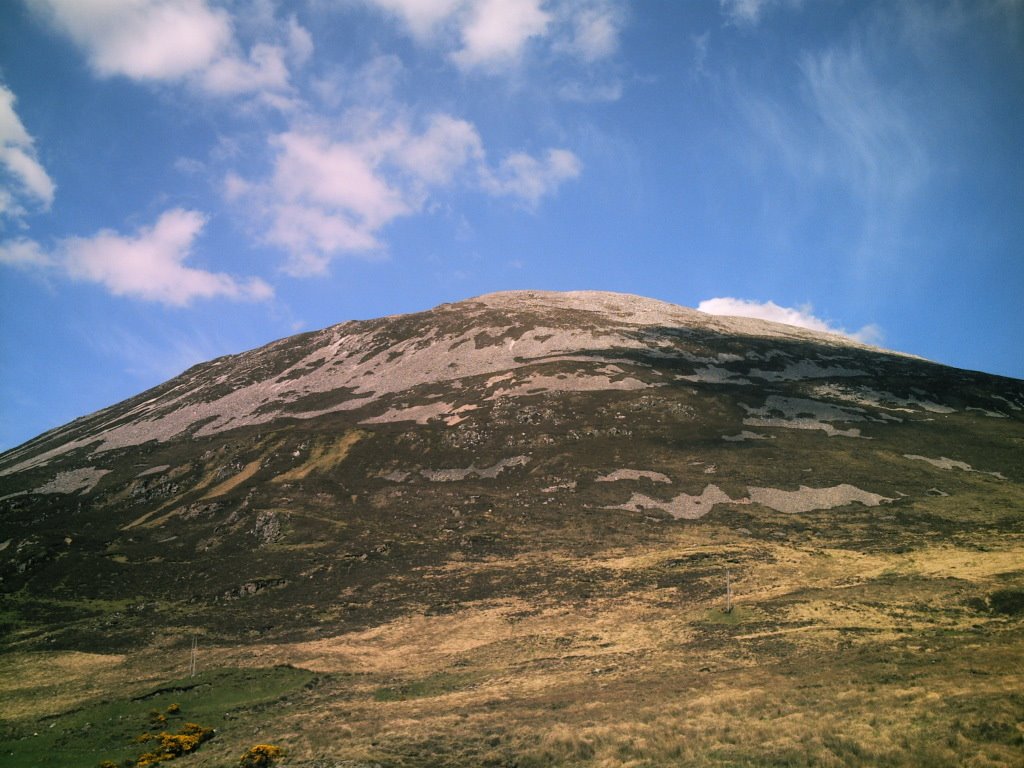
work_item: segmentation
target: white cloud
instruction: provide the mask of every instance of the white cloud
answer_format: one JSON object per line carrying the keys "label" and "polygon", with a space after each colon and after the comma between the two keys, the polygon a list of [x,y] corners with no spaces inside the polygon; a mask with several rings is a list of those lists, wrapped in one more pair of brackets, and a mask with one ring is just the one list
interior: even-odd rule
{"label": "white cloud", "polygon": [[760,16],[763,7],[766,3],[766,0],[720,0],[720,5],[723,11],[732,21],[753,24],[757,22]]}
{"label": "white cloud", "polygon": [[102,284],[113,294],[184,307],[196,298],[225,297],[235,299],[260,300],[270,298],[273,293],[269,285],[255,277],[241,282],[223,273],[214,273],[186,266],[183,262],[190,257],[193,243],[205,225],[206,218],[198,212],[181,209],[173,209],[162,214],[152,227],[141,228],[134,236],[123,236],[106,229],[89,238],[71,238],[63,241],[61,248],[64,267],[71,278]]}
{"label": "white cloud", "polygon": [[205,163],[195,158],[182,156],[177,158],[174,162],[174,169],[185,175],[194,176],[204,173],[208,168]]}
{"label": "white cloud", "polygon": [[406,191],[391,181],[381,168],[382,157],[378,145],[352,140],[338,142],[323,132],[291,131],[273,137],[270,142],[276,153],[272,175],[263,182],[249,182],[231,173],[225,180],[225,193],[228,199],[254,205],[264,241],[289,253],[285,271],[296,276],[317,275],[325,272],[332,258],[344,254],[374,255],[382,247],[375,233],[395,218],[413,212],[414,205]]}
{"label": "white cloud", "polygon": [[783,5],[794,9],[802,5],[803,0],[719,0],[722,11],[731,22],[738,25],[746,25],[753,26],[759,23],[762,16],[767,10]]}
{"label": "white cloud", "polygon": [[838,332],[826,322],[814,316],[809,306],[796,309],[780,306],[771,301],[763,302],[727,297],[722,297],[701,301],[697,309],[708,314],[747,317],[777,322],[823,332]]}
{"label": "white cloud", "polygon": [[527,204],[534,205],[543,197],[553,193],[564,182],[578,176],[581,171],[581,163],[573,153],[564,149],[550,149],[542,161],[524,153],[515,153],[506,157],[495,171],[486,170],[483,179],[484,188],[492,194],[517,197]]}
{"label": "white cloud", "polygon": [[422,212],[433,193],[457,182],[491,195],[515,197],[532,206],[555,191],[561,183],[580,174],[580,164],[575,155],[564,149],[550,149],[541,160],[524,153],[510,154],[496,169],[489,166],[481,138],[473,124],[444,113],[431,114],[422,130],[415,131],[400,117],[385,123],[374,111],[358,109],[345,114],[339,122],[348,136],[339,139],[324,129],[298,129],[273,136],[269,142],[275,154],[272,173],[263,180],[247,180],[231,172],[223,182],[224,198],[244,206],[263,241],[288,253],[285,271],[296,276],[324,274],[332,259],[346,254],[378,259],[384,250],[379,233],[394,220]]}
{"label": "white cloud", "polygon": [[93,69],[101,76],[123,75],[140,80],[162,80],[179,78],[208,66],[231,44],[232,32],[229,17],[223,9],[210,9],[204,0],[74,0],[29,0],[29,4],[43,13],[53,25],[66,34],[85,52]]}
{"label": "white cloud", "polygon": [[851,338],[866,344],[875,345],[879,345],[884,341],[885,335],[882,327],[877,324],[872,323],[864,326],[856,332],[849,334]]}
{"label": "white cloud", "polygon": [[287,46],[288,53],[295,65],[301,67],[309,61],[314,52],[314,44],[310,32],[299,23],[294,15],[289,18]]}
{"label": "white cloud", "polygon": [[446,52],[452,62],[464,70],[498,72],[518,64],[528,44],[542,41],[551,51],[572,56],[587,64],[609,57],[618,50],[620,32],[626,16],[624,3],[619,0],[362,0],[366,4],[379,9],[398,20],[419,43],[433,45]]}
{"label": "white cloud", "polygon": [[39,161],[35,151],[34,141],[23,125],[14,108],[15,96],[6,86],[0,84],[0,167],[3,171],[0,181],[4,187],[8,187],[7,176],[14,181],[16,188],[0,188],[0,214],[19,216],[25,212],[21,202],[26,196],[46,209],[53,203],[56,186]]}
{"label": "white cloud", "polygon": [[337,211],[371,229],[375,229],[409,210],[400,191],[387,183],[378,173],[372,155],[357,143],[332,141],[322,134],[289,132],[275,137],[274,144],[279,148],[272,183],[276,195],[287,201],[320,206]]}
{"label": "white cloud", "polygon": [[694,47],[693,64],[691,72],[694,77],[700,77],[706,74],[705,64],[707,60],[709,47],[710,31],[706,31],[700,35],[691,35],[691,39]]}
{"label": "white cloud", "polygon": [[234,172],[229,172],[224,179],[222,191],[226,200],[230,202],[236,202],[254,191],[254,185]]}
{"label": "white cloud", "polygon": [[483,148],[480,136],[472,124],[444,114],[439,114],[432,117],[428,128],[422,135],[406,137],[397,150],[397,161],[416,178],[427,184],[442,185],[450,183],[457,172],[471,161],[480,161],[483,157]]}
{"label": "white cloud", "polygon": [[30,146],[20,147],[5,142],[0,149],[0,162],[12,174],[19,179],[25,190],[48,207],[53,201],[55,190],[55,185],[34,155],[34,148]]}
{"label": "white cloud", "polygon": [[50,266],[53,262],[49,255],[44,252],[36,242],[25,238],[19,238],[14,240],[0,241],[0,264],[26,269],[31,269]]}
{"label": "white cloud", "polygon": [[623,84],[618,80],[600,84],[586,84],[578,82],[568,82],[559,87],[558,94],[561,98],[567,101],[582,103],[590,103],[613,102],[619,100],[623,93]]}
{"label": "white cloud", "polygon": [[282,91],[287,89],[289,84],[289,71],[285,61],[286,50],[280,46],[265,44],[257,44],[252,47],[248,60],[232,56],[220,58],[210,64],[201,74],[201,82],[204,89],[214,94],[224,95],[262,91]]}
{"label": "white cloud", "polygon": [[195,299],[222,297],[239,300],[264,300],[274,295],[271,286],[256,277],[241,281],[222,273],[215,273],[187,266],[183,263],[191,256],[193,242],[205,226],[206,218],[198,212],[174,208],[162,214],[153,226],[140,228],[134,235],[122,235],[106,229],[88,238],[73,237],[61,240],[51,254],[46,254],[36,242],[22,239],[0,243],[0,263],[26,268],[54,269],[73,279],[100,284],[112,294],[177,306],[186,306]]}
{"label": "white cloud", "polygon": [[587,5],[575,2],[569,4],[570,13],[569,24],[572,30],[571,36],[567,43],[563,43],[561,47],[589,64],[610,56],[618,50],[619,38],[624,15],[619,5],[605,1]]}
{"label": "white cloud", "polygon": [[372,4],[401,19],[415,37],[422,39],[428,38],[436,32],[438,26],[447,20],[464,4],[466,0],[368,0]]}
{"label": "white cloud", "polygon": [[352,70],[336,68],[319,78],[314,79],[311,86],[314,93],[324,105],[333,111],[344,105],[363,104],[379,107],[392,101],[395,88],[404,76],[406,70],[398,57],[390,54],[374,56],[357,69]]}
{"label": "white cloud", "polygon": [[882,337],[881,329],[877,325],[871,324],[851,333],[818,317],[813,314],[813,307],[806,305],[799,308],[792,308],[780,306],[771,301],[763,302],[727,297],[721,297],[701,301],[697,309],[708,314],[747,317],[785,324],[822,332],[843,335],[858,341],[871,344],[880,342]]}
{"label": "white cloud", "polygon": [[283,270],[294,276],[309,276],[325,274],[332,258],[338,255],[356,253],[373,256],[382,247],[371,228],[350,219],[340,211],[309,204],[280,203],[272,205],[270,210],[271,224],[265,236],[267,242],[284,249],[290,256]]}
{"label": "white cloud", "polygon": [[478,0],[473,5],[461,29],[462,48],[452,55],[452,60],[462,68],[471,69],[476,67],[491,68],[517,61],[528,39],[545,35],[552,16],[541,8],[542,0]]}
{"label": "white cloud", "polygon": [[[278,94],[289,89],[288,59],[296,66],[304,64],[312,54],[312,38],[293,16],[283,28],[285,38],[282,44],[256,43],[246,56],[240,52],[231,18],[225,9],[213,7],[205,0],[27,0],[54,27],[71,38],[85,54],[94,72],[101,77],[123,76],[137,81],[189,81],[210,94],[223,95],[260,93]],[[268,103],[288,107],[288,102],[267,98]]]}

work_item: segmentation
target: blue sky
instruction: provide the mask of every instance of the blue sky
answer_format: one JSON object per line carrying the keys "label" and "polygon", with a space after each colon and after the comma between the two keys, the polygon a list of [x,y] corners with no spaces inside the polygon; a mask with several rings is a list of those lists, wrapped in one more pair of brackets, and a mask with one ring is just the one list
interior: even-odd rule
{"label": "blue sky", "polygon": [[1024,3],[1019,0],[646,0],[8,0],[0,10],[0,450],[156,384],[197,362],[345,320],[413,311],[491,291],[522,288],[616,290],[720,312],[752,314],[836,331],[952,365],[1024,378]]}

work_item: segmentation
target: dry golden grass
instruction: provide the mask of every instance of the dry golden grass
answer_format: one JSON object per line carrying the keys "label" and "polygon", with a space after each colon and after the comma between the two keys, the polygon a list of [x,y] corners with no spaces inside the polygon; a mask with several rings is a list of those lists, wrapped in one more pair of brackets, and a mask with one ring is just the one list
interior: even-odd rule
{"label": "dry golden grass", "polygon": [[[224,467],[215,467],[208,470],[203,478],[193,486],[193,491],[205,491],[199,500],[209,500],[226,494],[253,478],[259,471],[268,457],[280,447],[280,441],[275,441],[268,444],[259,457],[245,464],[240,471],[217,483],[217,478],[221,476]],[[181,501],[176,498],[172,498],[165,503],[135,519],[123,527],[124,530],[142,526],[152,528],[162,525],[178,514],[180,510],[177,506]]]}
{"label": "dry golden grass", "polygon": [[330,442],[314,446],[309,457],[303,464],[275,477],[274,482],[290,482],[304,479],[314,472],[325,472],[342,463],[354,445],[368,434],[360,430],[354,430],[345,434],[335,442]]}
{"label": "dry golden grass", "polygon": [[977,549],[951,546],[934,546],[911,552],[892,565],[893,569],[904,569],[908,572],[935,578],[951,577],[973,581],[988,581],[1000,575],[1019,573],[1024,569],[1024,537],[1005,533],[999,540],[988,543],[983,552]]}
{"label": "dry golden grass", "polygon": [[[619,587],[628,576],[634,586],[567,602],[555,595],[464,603],[452,614],[414,612],[369,629],[311,641],[223,647],[200,643],[200,668],[290,664],[317,672],[327,681],[259,722],[262,731],[297,761],[321,758],[405,765],[433,765],[440,754],[453,765],[589,766],[643,768],[661,765],[936,765],[1011,766],[1024,754],[1013,734],[1024,725],[1024,700],[1009,693],[1024,690],[1024,635],[1019,620],[979,613],[966,606],[961,595],[1019,582],[1024,540],[1007,535],[979,542],[923,547],[905,554],[859,552],[744,539],[724,531],[684,530],[658,547],[579,560],[567,552],[447,563],[437,569],[477,575],[545,562],[585,573],[601,573]],[[179,626],[177,635],[127,657],[80,654],[15,655],[0,660],[0,694],[9,718],[57,712],[107,689],[128,690],[184,674],[187,658],[180,648],[190,629]],[[729,558],[738,607],[724,615],[716,570],[704,571],[714,587],[705,598],[684,598],[676,587],[659,587],[638,577],[699,553]],[[209,765],[228,746],[194,758],[195,766]]]}
{"label": "dry golden grass", "polygon": [[259,470],[262,464],[263,456],[246,464],[241,471],[220,483],[206,493],[202,499],[208,499],[223,495],[229,492],[254,476]]}
{"label": "dry golden grass", "polygon": [[6,719],[38,716],[62,711],[123,682],[126,657],[122,655],[110,655],[75,652],[8,653],[0,657],[0,716]]}

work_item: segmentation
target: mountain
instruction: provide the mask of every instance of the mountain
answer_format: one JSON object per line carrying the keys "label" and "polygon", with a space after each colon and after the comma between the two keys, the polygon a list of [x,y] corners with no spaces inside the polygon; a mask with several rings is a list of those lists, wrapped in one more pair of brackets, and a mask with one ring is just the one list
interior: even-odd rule
{"label": "mountain", "polygon": [[[133,761],[140,751],[125,730],[159,694],[208,715],[218,734],[181,764],[230,765],[254,735],[283,744],[290,765],[1015,765],[1024,753],[1024,635],[1024,382],[945,366],[827,334],[751,319],[712,316],[651,299],[612,293],[519,291],[487,295],[420,313],[349,322],[197,365],[164,384],[0,454],[0,668],[6,672],[0,748],[20,766],[59,753],[63,765],[95,765],[106,755]],[[198,676],[187,673],[194,640]]]}

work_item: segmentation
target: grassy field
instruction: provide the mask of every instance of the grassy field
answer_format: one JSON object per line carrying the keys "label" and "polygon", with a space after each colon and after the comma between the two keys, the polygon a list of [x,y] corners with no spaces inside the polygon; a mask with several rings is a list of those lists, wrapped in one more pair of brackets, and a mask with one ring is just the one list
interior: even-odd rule
{"label": "grassy field", "polygon": [[[955,766],[1015,766],[1024,760],[1024,535],[980,530],[934,544],[927,535],[904,541],[897,551],[841,546],[830,536],[752,537],[720,523],[678,527],[658,545],[579,558],[566,551],[446,563],[442,568],[472,580],[544,565],[588,589],[569,599],[562,590],[528,600],[513,597],[460,604],[450,612],[416,611],[370,629],[307,641],[210,645],[200,638],[197,677],[182,678],[190,659],[185,629],[135,652],[116,655],[63,652],[14,653],[0,657],[0,691],[3,719],[0,754],[6,766],[97,766],[101,760],[130,761],[146,750],[134,737],[154,730],[153,714],[177,703],[181,718],[217,729],[215,738],[173,764],[184,766],[231,766],[248,746],[266,741],[286,749],[285,765],[304,766]],[[724,612],[725,571],[733,582],[735,609]],[[437,578],[439,568],[423,568],[417,578]],[[814,524],[809,515],[789,523]]]}

